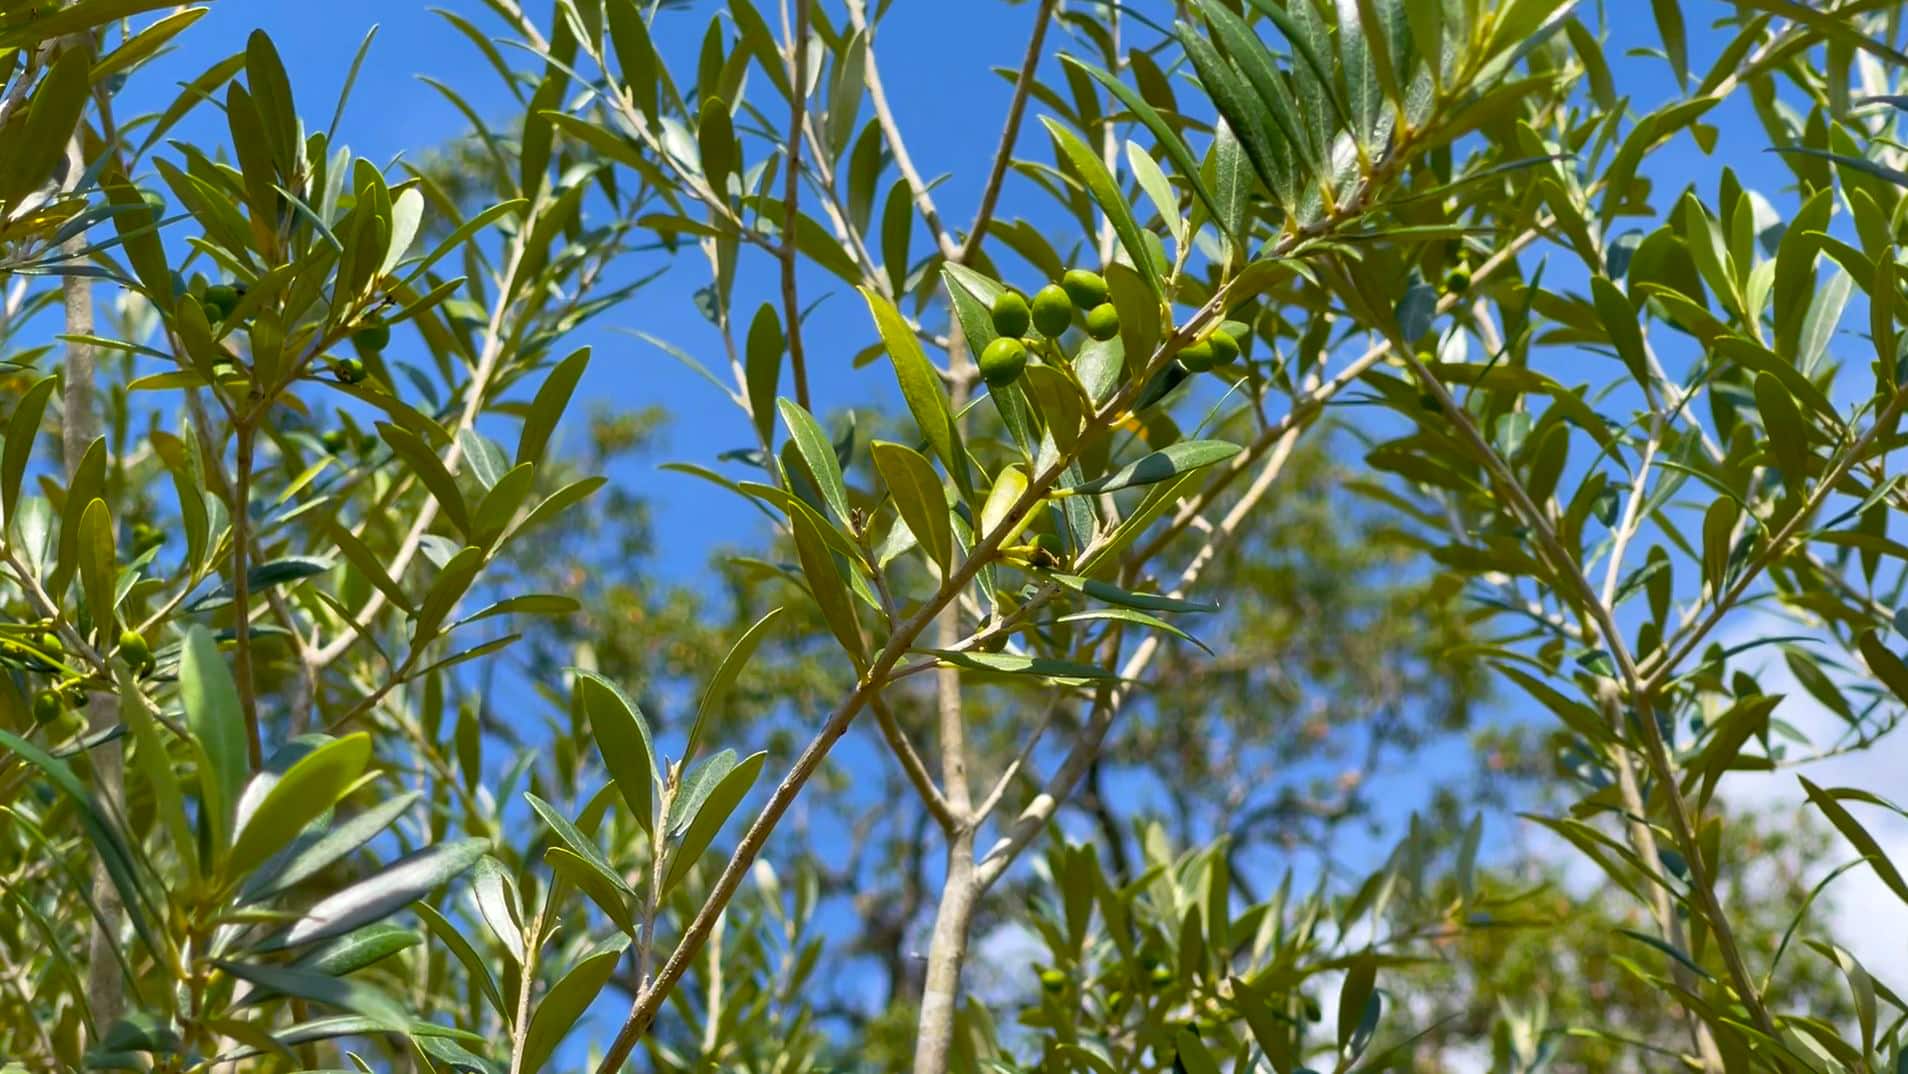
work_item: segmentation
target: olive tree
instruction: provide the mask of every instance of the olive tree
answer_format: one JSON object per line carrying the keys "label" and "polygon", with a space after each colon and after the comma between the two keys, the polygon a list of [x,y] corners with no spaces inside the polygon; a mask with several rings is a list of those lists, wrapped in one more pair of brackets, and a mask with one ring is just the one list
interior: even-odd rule
{"label": "olive tree", "polygon": [[[1691,70],[1683,4],[1651,4],[1675,99],[1636,106],[1603,53],[1605,21],[1565,0],[1201,0],[1177,5],[1021,4],[1029,34],[977,200],[956,210],[919,169],[882,82],[881,5],[732,0],[689,58],[657,47],[654,4],[561,0],[547,14],[492,0],[489,30],[451,14],[523,107],[498,121],[442,85],[476,130],[454,169],[384,170],[342,146],[340,100],[324,133],[308,132],[273,44],[259,34],[151,117],[114,121],[120,80],[197,16],[89,0],[0,16],[9,375],[19,386],[5,435],[7,967],[6,1050],[44,1066],[307,1069],[359,1051],[438,1070],[656,1067],[819,1068],[831,1050],[812,1005],[820,863],[763,858],[843,736],[869,723],[940,840],[924,978],[905,1039],[914,1069],[1400,1069],[1422,1037],[1406,996],[1420,961],[1476,930],[1535,924],[1526,893],[1479,867],[1480,828],[1407,828],[1395,852],[1352,886],[1261,892],[1223,840],[1190,847],[1149,826],[1123,869],[1051,834],[1055,817],[1145,712],[1173,704],[1163,665],[1224,644],[1238,623],[1209,572],[1289,496],[1295,457],[1363,442],[1358,490],[1431,577],[1424,622],[1464,621],[1452,642],[1554,715],[1575,802],[1542,823],[1648,912],[1630,964],[1671,1011],[1673,1038],[1625,1042],[1708,1071],[1875,1069],[1900,1060],[1903,1003],[1810,915],[1818,892],[1859,863],[1908,900],[1908,887],[1851,807],[1895,809],[1871,788],[1801,788],[1858,856],[1816,883],[1773,952],[1747,943],[1722,778],[1875,742],[1908,692],[1908,668],[1887,642],[1901,576],[1888,525],[1900,410],[1893,71],[1896,4],[1736,3],[1710,70]],[[700,298],[723,349],[698,367],[734,407],[740,452],[679,467],[761,507],[772,534],[748,566],[787,598],[730,637],[679,725],[653,729],[638,698],[574,638],[570,669],[526,676],[552,715],[507,726],[487,696],[523,620],[574,613],[572,596],[513,589],[538,532],[569,528],[601,482],[552,457],[551,439],[589,360],[574,336],[636,290],[624,258],[655,243],[709,281]],[[1791,167],[1795,193],[1750,191],[1733,174],[1661,197],[1640,165],[1671,137],[1712,145],[1706,114],[1739,97]],[[978,914],[1019,871],[1047,966],[1013,1033],[964,987]],[[770,639],[796,630],[837,697],[775,762],[729,703]],[[884,377],[900,403],[867,441],[816,403],[823,361]],[[1802,746],[1750,661],[1772,644],[1809,697],[1849,722],[1845,742]],[[823,339],[805,323],[817,292],[853,288],[868,312],[860,339]],[[1772,990],[1780,963],[1810,953],[1846,978],[1847,1000]],[[1535,1014],[1502,1018],[1517,1068],[1540,1069],[1560,1040]],[[208,150],[163,136],[206,97],[226,113],[230,143]],[[1793,634],[1723,645],[1779,607],[1802,622]],[[1837,331],[1857,289],[1869,323]]]}

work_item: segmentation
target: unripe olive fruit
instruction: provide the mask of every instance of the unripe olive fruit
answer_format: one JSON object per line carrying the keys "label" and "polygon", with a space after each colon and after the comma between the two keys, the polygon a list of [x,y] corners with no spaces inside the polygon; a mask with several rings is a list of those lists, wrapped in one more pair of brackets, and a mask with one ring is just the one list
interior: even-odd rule
{"label": "unripe olive fruit", "polygon": [[136,669],[144,667],[151,657],[151,649],[145,637],[135,629],[127,628],[120,634],[118,646],[118,655],[130,666]]}
{"label": "unripe olive fruit", "polygon": [[36,723],[43,725],[53,723],[65,710],[65,703],[59,692],[51,689],[43,689],[34,696],[32,704],[33,717]]}
{"label": "unripe olive fruit", "polygon": [[388,325],[379,320],[372,319],[361,323],[359,327],[353,331],[351,338],[354,345],[362,352],[381,352],[390,342],[391,334]]}
{"label": "unripe olive fruit", "polygon": [[1175,976],[1171,968],[1163,964],[1159,964],[1152,967],[1148,976],[1149,982],[1155,986],[1163,986],[1172,982]]}
{"label": "unripe olive fruit", "polygon": [[64,649],[63,644],[58,634],[52,631],[46,631],[41,634],[39,641],[39,646],[43,652],[55,656],[63,655]]}
{"label": "unripe olive fruit", "polygon": [[1463,268],[1457,268],[1450,271],[1445,278],[1443,289],[1446,293],[1452,294],[1461,293],[1470,287],[1472,280],[1470,273]]}
{"label": "unripe olive fruit", "polygon": [[1186,345],[1178,353],[1179,362],[1190,372],[1198,373],[1210,370],[1216,364],[1216,355],[1214,347],[1208,338],[1200,338]]}
{"label": "unripe olive fruit", "polygon": [[1240,346],[1233,336],[1224,329],[1216,329],[1206,337],[1213,351],[1214,365],[1224,365],[1236,359],[1240,352]]}
{"label": "unripe olive fruit", "polygon": [[1072,269],[1064,273],[1060,284],[1075,306],[1082,310],[1090,310],[1106,302],[1109,294],[1107,281],[1097,273],[1080,269]]}
{"label": "unripe olive fruit", "polygon": [[1017,338],[1001,337],[992,341],[983,349],[979,361],[979,367],[983,378],[990,387],[1001,388],[1011,384],[1020,377],[1027,361],[1027,352],[1025,347]]}
{"label": "unripe olive fruit", "polygon": [[1009,290],[1004,290],[995,297],[991,307],[991,317],[994,330],[1001,337],[1020,338],[1027,334],[1031,321],[1031,312],[1027,302],[1019,293]]}
{"label": "unripe olive fruit", "polygon": [[225,284],[215,284],[206,287],[202,300],[202,304],[211,320],[222,321],[232,313],[240,299],[235,287]]}
{"label": "unripe olive fruit", "polygon": [[87,701],[87,694],[83,687],[75,680],[62,685],[61,689],[65,700],[68,707],[77,708],[84,706]]}
{"label": "unripe olive fruit", "polygon": [[1109,302],[1104,302],[1092,308],[1086,315],[1085,320],[1086,331],[1091,338],[1098,341],[1109,340],[1119,333],[1119,317],[1116,308]]}
{"label": "unripe olive fruit", "polygon": [[1032,319],[1034,327],[1044,336],[1051,339],[1056,339],[1063,335],[1071,325],[1073,314],[1072,302],[1067,292],[1060,285],[1050,284],[1036,292],[1032,304]]}
{"label": "unripe olive fruit", "polygon": [[1039,978],[1043,991],[1052,994],[1057,994],[1064,990],[1067,984],[1067,977],[1065,973],[1057,969],[1048,969],[1040,973]]}
{"label": "unripe olive fruit", "polygon": [[[86,732],[86,720],[80,713],[70,708],[62,713],[60,717],[49,726],[50,737],[56,740],[70,739]],[[72,762],[77,770],[84,771],[90,764],[87,754],[83,753],[75,757]]]}
{"label": "unripe olive fruit", "polygon": [[327,452],[335,455],[344,452],[349,445],[349,437],[343,430],[334,428],[325,431],[321,436],[321,443]]}
{"label": "unripe olive fruit", "polygon": [[345,384],[356,384],[364,380],[366,375],[366,367],[361,359],[354,357],[346,357],[337,362],[334,369],[337,380]]}

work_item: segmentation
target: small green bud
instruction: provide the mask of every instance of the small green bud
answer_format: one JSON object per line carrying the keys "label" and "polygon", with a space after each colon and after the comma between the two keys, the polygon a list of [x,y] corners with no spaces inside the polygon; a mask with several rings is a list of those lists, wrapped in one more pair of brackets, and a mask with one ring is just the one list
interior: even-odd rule
{"label": "small green bud", "polygon": [[983,378],[991,388],[1002,388],[1014,383],[1021,375],[1027,360],[1026,347],[1016,338],[1003,336],[992,341],[983,350],[978,364]]}
{"label": "small green bud", "polygon": [[1116,308],[1110,303],[1102,303],[1092,308],[1086,315],[1085,324],[1087,333],[1093,340],[1104,341],[1115,337],[1119,331],[1119,317]]}
{"label": "small green bud", "polygon": [[1055,339],[1061,337],[1071,325],[1073,314],[1072,302],[1065,290],[1058,285],[1050,284],[1036,292],[1032,304],[1032,321],[1035,328],[1045,337]]}
{"label": "small green bud", "polygon": [[1027,334],[1031,321],[1031,311],[1025,298],[1015,291],[1003,290],[995,299],[991,307],[992,324],[996,333],[1001,337],[1020,338]]}
{"label": "small green bud", "polygon": [[1100,274],[1083,269],[1072,269],[1064,273],[1060,284],[1075,306],[1084,311],[1092,309],[1106,302],[1109,294],[1107,282]]}

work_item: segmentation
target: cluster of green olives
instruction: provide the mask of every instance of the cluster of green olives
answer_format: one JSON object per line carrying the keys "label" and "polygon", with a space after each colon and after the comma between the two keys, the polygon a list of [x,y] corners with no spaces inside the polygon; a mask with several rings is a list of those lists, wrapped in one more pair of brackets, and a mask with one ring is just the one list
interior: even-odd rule
{"label": "cluster of green olives", "polygon": [[1181,348],[1178,354],[1179,363],[1190,373],[1206,372],[1218,366],[1229,363],[1239,355],[1240,349],[1236,339],[1223,328],[1215,328]]}
{"label": "cluster of green olives", "polygon": [[240,287],[230,284],[219,283],[208,285],[199,299],[209,321],[216,324],[223,322],[230,317],[243,297],[243,292]]}
{"label": "cluster of green olives", "polygon": [[[32,714],[38,724],[47,725],[59,720],[69,711],[83,708],[87,699],[86,690],[78,679],[69,679],[37,692],[32,701]],[[146,675],[155,670],[156,663],[149,643],[142,633],[129,627],[119,634],[116,655],[138,674]],[[57,657],[65,651],[57,633],[46,631],[40,638],[40,649],[50,656]]]}
{"label": "cluster of green olives", "polygon": [[1086,335],[1097,341],[1109,340],[1118,334],[1120,326],[1118,311],[1110,301],[1108,284],[1102,275],[1081,268],[1066,271],[1059,282],[1046,285],[1034,294],[1031,303],[1017,291],[1003,289],[993,301],[990,312],[997,338],[982,349],[978,364],[984,381],[992,388],[1002,388],[1017,381],[1025,367],[1029,352],[1025,342],[1030,329],[1049,340],[1059,339],[1071,326],[1076,308],[1082,313]]}
{"label": "cluster of green olives", "polygon": [[[1075,268],[1066,272],[1058,284],[1048,284],[1035,293],[1031,303],[1017,292],[1005,288],[994,299],[990,312],[997,337],[983,348],[978,362],[982,378],[993,389],[1003,388],[1019,379],[1028,359],[1027,337],[1030,329],[1049,341],[1060,338],[1072,324],[1075,311],[1081,311],[1086,334],[1095,341],[1111,340],[1121,331],[1118,311],[1108,299],[1108,284],[1100,274]],[[1236,338],[1224,328],[1215,328],[1184,346],[1178,353],[1179,364],[1189,373],[1200,373],[1230,363],[1241,354]]]}
{"label": "cluster of green olives", "polygon": [[[380,354],[389,344],[391,337],[390,327],[380,318],[373,313],[357,323],[350,337],[354,347],[362,355]],[[339,382],[354,385],[363,381],[367,374],[367,368],[362,356],[348,356],[335,360],[332,371]]]}

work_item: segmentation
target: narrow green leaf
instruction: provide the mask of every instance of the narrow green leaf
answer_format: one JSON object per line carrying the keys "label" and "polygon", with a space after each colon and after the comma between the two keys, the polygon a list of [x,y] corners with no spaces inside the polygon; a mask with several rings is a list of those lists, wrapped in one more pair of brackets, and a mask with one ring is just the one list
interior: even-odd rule
{"label": "narrow green leaf", "polygon": [[1889,890],[1908,904],[1908,884],[1886,851],[1874,838],[1836,799],[1835,792],[1825,791],[1805,777],[1798,777],[1809,799],[1851,844],[1865,857],[1870,867]]}
{"label": "narrow green leaf", "polygon": [[792,400],[784,398],[777,401],[779,412],[799,455],[816,483],[824,501],[840,523],[845,527],[849,524],[850,510],[841,466],[828,436],[811,414]]}
{"label": "narrow green leaf", "polygon": [[104,500],[96,498],[88,503],[81,518],[79,573],[96,637],[105,645],[116,636],[115,608],[117,572],[115,566],[114,529],[110,512]]}
{"label": "narrow green leaf", "polygon": [[647,833],[653,832],[657,776],[651,735],[638,705],[612,682],[592,672],[574,669],[576,695],[589,722],[593,738],[605,765],[637,824]]}
{"label": "narrow green leaf", "polygon": [[199,774],[202,798],[213,836],[212,845],[222,855],[232,832],[234,812],[250,775],[249,740],[237,688],[209,630],[197,624],[190,629],[183,643],[180,668],[180,690],[189,729],[207,762]]}
{"label": "narrow green leaf", "polygon": [[754,784],[766,760],[766,752],[758,752],[740,761],[714,784],[684,830],[667,871],[662,889],[664,896],[677,886],[708,848]]}
{"label": "narrow green leaf", "polygon": [[1627,297],[1607,278],[1599,274],[1591,277],[1591,290],[1596,312],[1619,356],[1635,381],[1646,388],[1654,383],[1637,312]]}
{"label": "narrow green leaf", "polygon": [[240,902],[253,902],[287,889],[320,872],[366,844],[389,827],[421,798],[421,792],[409,791],[378,803],[344,821],[316,831],[308,831],[247,878]]}
{"label": "narrow green leaf", "polygon": [[1064,158],[1083,183],[1110,223],[1132,262],[1146,280],[1156,297],[1164,301],[1165,289],[1139,228],[1132,216],[1128,198],[1100,158],[1075,134],[1053,119],[1042,117],[1058,154]]}
{"label": "narrow green leaf", "polygon": [[408,1023],[402,1006],[387,994],[364,982],[337,978],[315,972],[270,965],[238,963],[224,960],[214,960],[213,964],[221,971],[262,988],[358,1014],[370,1019],[386,1031],[401,1031]]}
{"label": "narrow green leaf", "polygon": [[557,422],[566,408],[590,358],[590,348],[584,347],[573,352],[556,364],[532,400],[525,418],[514,462],[542,462],[548,442]]}
{"label": "narrow green leaf", "polygon": [[255,810],[240,820],[239,832],[224,862],[225,875],[234,879],[248,876],[252,870],[289,843],[314,820],[332,808],[343,794],[357,782],[371,758],[371,740],[362,731],[328,742],[302,757],[274,783]]}
{"label": "narrow green leaf", "polygon": [[920,430],[965,495],[970,489],[960,437],[940,375],[927,358],[911,327],[888,299],[863,286],[861,290],[892,361],[903,396]]}
{"label": "narrow green leaf", "polygon": [[1021,675],[1037,677],[1068,685],[1077,685],[1089,682],[1115,680],[1118,676],[1096,665],[1003,652],[969,652],[942,650],[924,650],[944,665],[975,671],[1017,676]]}
{"label": "narrow green leaf", "polygon": [[1214,219],[1224,225],[1228,217],[1220,211],[1218,202],[1204,181],[1200,167],[1190,150],[1172,127],[1145,99],[1106,70],[1063,53],[1059,57],[1061,62],[1084,72],[1107,88],[1151,133],[1183,179]]}
{"label": "narrow green leaf", "polygon": [[939,476],[925,457],[907,446],[884,441],[873,441],[870,446],[873,463],[896,504],[900,517],[944,574],[952,567],[954,545],[945,492]]}
{"label": "narrow green leaf", "polygon": [[394,424],[381,422],[375,426],[380,435],[411,468],[450,521],[455,525],[460,533],[468,536],[472,529],[468,503],[442,459],[419,436]]}
{"label": "narrow green leaf", "polygon": [[1810,455],[1806,428],[1796,402],[1778,377],[1764,372],[1757,376],[1754,383],[1754,396],[1768,436],[1768,443],[1789,490],[1798,497],[1805,495],[1810,472],[1808,462]]}
{"label": "narrow green leaf", "polygon": [[1179,442],[1149,454],[1104,477],[1061,491],[1068,495],[1090,495],[1158,482],[1220,462],[1238,453],[1239,445],[1223,441],[1201,440]]}
{"label": "narrow green leaf", "polygon": [[774,608],[764,615],[748,628],[729,650],[705,687],[687,738],[683,755],[685,760],[694,758],[707,720],[721,705],[747,665],[750,658],[767,635],[769,626],[783,613],[784,608]]}
{"label": "narrow green leaf", "polygon": [[506,1004],[487,960],[480,956],[467,938],[446,918],[426,902],[419,902],[412,907],[432,934],[452,952],[473,980],[477,981],[498,1015],[508,1019],[512,1009]]}
{"label": "narrow green leaf", "polygon": [[317,902],[288,930],[267,944],[265,950],[301,946],[346,933],[371,922],[382,920],[470,869],[490,846],[488,839],[470,838],[424,848],[382,868],[379,872]]}
{"label": "narrow green leaf", "polygon": [[542,996],[531,1015],[523,1045],[521,1070],[541,1071],[559,1044],[571,1031],[614,973],[628,941],[619,937],[613,945],[595,950],[577,962]]}
{"label": "narrow green leaf", "polygon": [[827,522],[799,499],[788,502],[789,517],[803,575],[829,627],[858,666],[866,663],[865,648],[848,590],[834,557],[821,533]]}
{"label": "narrow green leaf", "polygon": [[3,450],[0,450],[0,514],[8,526],[12,524],[22,482],[43,417],[46,405],[58,382],[56,377],[46,376],[37,381],[21,395],[8,420]]}

